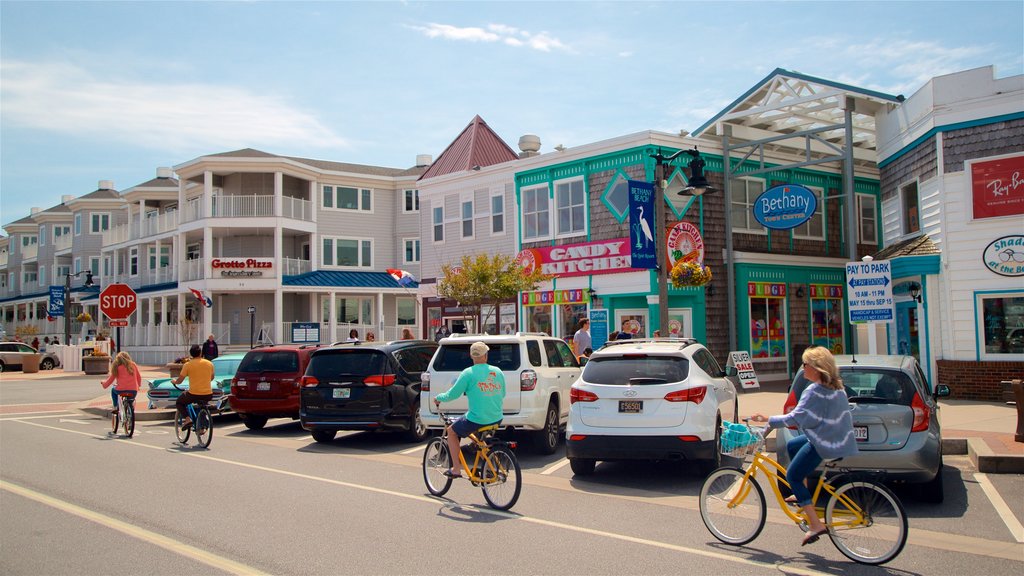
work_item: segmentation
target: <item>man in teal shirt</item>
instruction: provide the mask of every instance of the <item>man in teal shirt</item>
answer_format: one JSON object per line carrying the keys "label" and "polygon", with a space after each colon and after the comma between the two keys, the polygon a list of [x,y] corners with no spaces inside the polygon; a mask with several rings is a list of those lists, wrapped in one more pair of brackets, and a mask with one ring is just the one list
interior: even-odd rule
{"label": "man in teal shirt", "polygon": [[452,458],[452,466],[445,474],[451,477],[461,477],[460,468],[456,464],[458,458],[460,439],[465,437],[483,427],[498,423],[502,418],[502,404],[506,393],[504,376],[500,369],[487,363],[489,347],[485,343],[477,341],[471,345],[469,352],[474,365],[462,371],[451,389],[436,396],[434,401],[436,406],[461,397],[464,392],[467,397],[469,408],[467,413],[448,427],[448,439],[449,453]]}

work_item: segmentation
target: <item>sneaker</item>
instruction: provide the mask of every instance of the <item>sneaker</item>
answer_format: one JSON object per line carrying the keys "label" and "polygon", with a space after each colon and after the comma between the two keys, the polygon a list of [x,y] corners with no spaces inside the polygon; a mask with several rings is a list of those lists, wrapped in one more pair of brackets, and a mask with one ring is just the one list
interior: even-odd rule
{"label": "sneaker", "polygon": [[190,427],[192,425],[192,421],[190,419],[186,419],[181,422],[180,427],[181,429],[185,429]]}

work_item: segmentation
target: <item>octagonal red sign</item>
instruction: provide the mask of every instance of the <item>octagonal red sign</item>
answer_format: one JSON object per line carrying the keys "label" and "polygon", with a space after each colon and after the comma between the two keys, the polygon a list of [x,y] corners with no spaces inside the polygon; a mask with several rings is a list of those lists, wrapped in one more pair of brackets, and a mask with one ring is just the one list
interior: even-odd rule
{"label": "octagonal red sign", "polygon": [[125,284],[110,284],[102,290],[99,297],[100,305],[100,311],[111,320],[125,320],[135,312],[137,307],[137,296],[134,290],[129,286]]}

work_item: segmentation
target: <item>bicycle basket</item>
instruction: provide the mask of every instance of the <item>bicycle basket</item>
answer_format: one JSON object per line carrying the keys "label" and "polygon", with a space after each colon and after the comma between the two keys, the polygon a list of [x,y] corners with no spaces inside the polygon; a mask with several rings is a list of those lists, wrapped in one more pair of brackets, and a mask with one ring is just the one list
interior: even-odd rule
{"label": "bicycle basket", "polygon": [[750,430],[746,425],[738,423],[723,422],[722,426],[721,445],[720,450],[723,454],[739,458],[743,458],[757,451],[763,438],[757,429]]}

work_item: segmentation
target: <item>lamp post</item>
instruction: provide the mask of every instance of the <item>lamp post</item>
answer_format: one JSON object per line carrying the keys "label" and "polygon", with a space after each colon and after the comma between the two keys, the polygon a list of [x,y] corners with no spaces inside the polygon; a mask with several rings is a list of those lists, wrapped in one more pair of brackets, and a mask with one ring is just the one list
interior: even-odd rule
{"label": "lamp post", "polygon": [[93,286],[92,270],[84,270],[76,273],[69,273],[65,275],[64,298],[64,345],[70,345],[70,327],[71,321],[70,317],[71,309],[71,278],[80,276],[82,274],[87,275],[83,286],[88,287]]}
{"label": "lamp post", "polygon": [[691,169],[688,185],[679,192],[680,196],[699,196],[717,191],[714,187],[710,186],[703,172],[705,163],[696,148],[679,150],[666,157],[660,147],[657,153],[649,156],[655,160],[655,197],[656,211],[655,234],[658,257],[658,281],[659,327],[663,334],[668,334],[669,313],[668,298],[668,279],[670,271],[670,262],[667,249],[664,245],[666,209],[665,204],[665,194],[668,184],[665,172],[670,163],[684,153],[692,157],[687,166]]}

